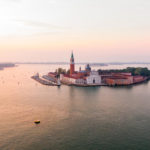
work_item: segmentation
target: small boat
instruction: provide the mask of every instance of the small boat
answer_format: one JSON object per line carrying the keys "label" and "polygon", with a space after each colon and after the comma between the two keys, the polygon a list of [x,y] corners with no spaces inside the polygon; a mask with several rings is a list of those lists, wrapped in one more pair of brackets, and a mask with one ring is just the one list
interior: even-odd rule
{"label": "small boat", "polygon": [[34,122],[35,124],[39,124],[40,122],[40,120],[35,120]]}

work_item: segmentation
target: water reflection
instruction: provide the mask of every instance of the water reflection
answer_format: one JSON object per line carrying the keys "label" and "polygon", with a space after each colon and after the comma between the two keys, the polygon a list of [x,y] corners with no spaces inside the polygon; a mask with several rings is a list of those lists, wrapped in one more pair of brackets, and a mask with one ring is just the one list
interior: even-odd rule
{"label": "water reflection", "polygon": [[78,95],[82,95],[83,94],[85,96],[84,99],[88,98],[87,99],[90,97],[93,97],[94,99],[94,95],[95,97],[97,93],[98,95],[101,87],[100,86],[92,87],[81,87],[71,86],[70,89],[70,98],[75,97]]}

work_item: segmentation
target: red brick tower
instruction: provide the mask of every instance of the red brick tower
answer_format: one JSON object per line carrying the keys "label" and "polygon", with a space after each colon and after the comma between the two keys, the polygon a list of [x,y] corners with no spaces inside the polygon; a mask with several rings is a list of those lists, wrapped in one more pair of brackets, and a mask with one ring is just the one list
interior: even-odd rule
{"label": "red brick tower", "polygon": [[74,74],[75,68],[74,59],[73,52],[72,52],[70,60],[70,75]]}

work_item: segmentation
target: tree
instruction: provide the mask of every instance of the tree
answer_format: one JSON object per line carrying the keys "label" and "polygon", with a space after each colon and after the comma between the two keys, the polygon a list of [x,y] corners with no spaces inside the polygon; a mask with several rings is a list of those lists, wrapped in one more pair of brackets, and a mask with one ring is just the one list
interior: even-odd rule
{"label": "tree", "polygon": [[57,68],[59,69],[55,69],[57,70],[55,71],[58,75],[62,74],[66,74],[66,69],[61,68]]}
{"label": "tree", "polygon": [[68,69],[66,73],[69,74],[70,74],[70,69]]}
{"label": "tree", "polygon": [[132,67],[127,67],[126,69],[116,70],[117,69],[111,70],[99,70],[101,69],[98,70],[99,74],[104,74],[117,73],[128,72],[132,74],[133,76],[136,75],[146,76],[150,76],[150,70],[147,69],[149,68],[136,67],[138,68]]}

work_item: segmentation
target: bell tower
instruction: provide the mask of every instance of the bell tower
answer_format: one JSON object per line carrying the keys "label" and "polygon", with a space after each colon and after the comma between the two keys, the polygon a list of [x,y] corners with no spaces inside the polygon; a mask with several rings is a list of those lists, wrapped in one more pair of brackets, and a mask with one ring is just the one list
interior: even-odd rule
{"label": "bell tower", "polygon": [[75,70],[74,57],[73,52],[72,52],[70,60],[70,75],[74,74]]}

